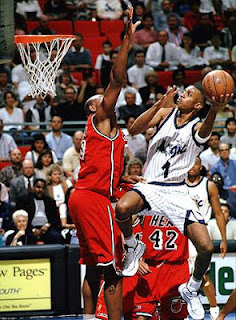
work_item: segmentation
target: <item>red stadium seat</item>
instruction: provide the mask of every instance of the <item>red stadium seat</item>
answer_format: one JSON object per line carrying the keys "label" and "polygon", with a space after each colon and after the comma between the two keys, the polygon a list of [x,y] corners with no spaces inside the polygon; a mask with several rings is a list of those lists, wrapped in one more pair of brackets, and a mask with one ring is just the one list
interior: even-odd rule
{"label": "red stadium seat", "polygon": [[91,54],[98,54],[103,52],[103,48],[102,46],[103,42],[107,40],[107,38],[105,37],[85,37],[84,40],[84,47],[90,50]]}
{"label": "red stadium seat", "polygon": [[117,46],[118,47],[121,43],[120,34],[116,34],[110,33],[112,34],[108,34],[108,39],[112,44],[112,49],[115,50]]}
{"label": "red stadium seat", "polygon": [[32,33],[30,32],[39,26],[39,22],[37,21],[27,21],[27,33]]}
{"label": "red stadium seat", "polygon": [[49,21],[49,28],[56,32],[57,34],[68,35],[72,35],[73,33],[73,29],[72,22],[68,20],[62,20],[60,21]]}
{"label": "red stadium seat", "polygon": [[85,37],[89,36],[93,37],[100,36],[99,24],[98,21],[92,22],[94,21],[74,21],[74,33],[80,33]]}
{"label": "red stadium seat", "polygon": [[4,162],[0,162],[0,169],[1,171],[4,167],[12,165],[11,164],[11,162],[5,161]]}
{"label": "red stadium seat", "polygon": [[38,1],[40,6],[42,10],[43,11],[44,11],[44,7],[47,1],[48,0],[40,0]]}
{"label": "red stadium seat", "polygon": [[[166,90],[167,88],[167,87],[173,83],[172,72],[173,71],[158,71],[157,73],[159,77],[158,83],[164,87]],[[184,82],[186,84],[193,84],[201,79],[201,70],[186,70],[185,73],[186,76]]]}
{"label": "red stadium seat", "polygon": [[74,79],[77,80],[77,85],[79,85],[79,87],[82,79],[83,79],[83,75],[82,72],[72,72],[71,74]]}
{"label": "red stadium seat", "polygon": [[101,34],[103,35],[107,35],[111,33],[114,34],[114,33],[119,34],[124,30],[124,21],[122,20],[102,20],[100,24],[101,30]]}
{"label": "red stadium seat", "polygon": [[27,145],[23,146],[18,146],[18,149],[21,151],[22,155],[22,159],[24,159],[27,152],[31,149],[31,145]]}

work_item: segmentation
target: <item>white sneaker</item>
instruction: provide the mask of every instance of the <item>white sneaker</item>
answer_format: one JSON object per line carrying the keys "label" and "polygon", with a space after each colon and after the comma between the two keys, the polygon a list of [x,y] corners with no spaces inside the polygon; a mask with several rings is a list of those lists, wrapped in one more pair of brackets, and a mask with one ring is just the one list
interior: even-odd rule
{"label": "white sneaker", "polygon": [[218,306],[214,307],[210,307],[210,316],[211,320],[216,320],[219,314],[220,310]]}
{"label": "white sneaker", "polygon": [[187,283],[183,283],[185,284],[180,285],[178,289],[179,292],[181,296],[187,303],[187,308],[190,316],[195,320],[199,320],[204,319],[204,316],[205,312],[200,300],[199,296],[197,292],[190,292],[187,287]]}
{"label": "white sneaker", "polygon": [[135,248],[129,247],[128,247],[125,258],[124,263],[122,274],[122,275],[127,277],[135,275],[138,269],[139,264],[139,260],[143,255],[146,249],[146,245],[142,242],[138,240],[137,239],[137,244]]}

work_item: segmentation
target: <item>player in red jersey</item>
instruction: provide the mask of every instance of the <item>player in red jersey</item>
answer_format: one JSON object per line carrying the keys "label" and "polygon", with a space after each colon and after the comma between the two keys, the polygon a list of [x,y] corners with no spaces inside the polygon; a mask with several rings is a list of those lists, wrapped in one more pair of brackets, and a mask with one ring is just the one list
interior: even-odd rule
{"label": "player in red jersey", "polygon": [[[105,280],[105,300],[108,311],[109,319],[121,319],[122,313],[122,281],[119,273],[117,267],[120,267],[122,252],[121,234],[115,221],[114,214],[109,198],[116,192],[121,181],[121,176],[123,171],[124,161],[123,151],[126,142],[123,137],[121,130],[118,128],[114,109],[117,99],[126,76],[127,57],[133,34],[140,22],[132,23],[133,9],[129,7],[128,12],[128,22],[125,35],[115,63],[111,72],[111,79],[109,85],[106,90],[104,96],[98,95],[91,97],[85,104],[86,113],[90,114],[87,122],[84,140],[81,145],[81,151],[80,156],[81,167],[75,189],[69,201],[69,208],[71,216],[76,226],[80,245],[80,251],[81,255],[80,262],[89,265],[102,266]],[[133,179],[123,181],[134,183]]]}
{"label": "player in red jersey", "polygon": [[[134,307],[134,301],[135,289],[137,285],[139,277],[137,274],[133,276],[128,278],[127,277],[123,278],[123,310],[124,320],[130,320],[134,317],[136,318],[135,314],[133,313]],[[105,304],[103,292],[104,290],[104,280],[101,281],[100,291],[98,297],[96,309],[95,316],[96,319],[107,320],[108,318],[107,309]],[[136,238],[140,240],[142,237],[142,225],[140,218],[138,217],[133,216],[134,222],[132,226]],[[123,189],[119,194],[120,197],[125,191],[125,189]],[[130,190],[130,186],[126,186],[126,191]]]}
{"label": "player in red jersey", "polygon": [[139,273],[143,275],[139,279],[134,300],[135,306],[134,310],[137,316],[138,320],[150,319],[156,316],[156,309],[160,303],[159,313],[160,311],[159,319],[163,320],[178,319],[182,319],[186,318],[188,314],[187,309],[187,305],[178,292],[178,288],[181,283],[188,281],[189,277],[188,256],[188,240],[173,224],[169,219],[159,214],[151,216],[144,216],[142,239],[146,246],[146,251],[143,257],[143,261],[140,260]]}

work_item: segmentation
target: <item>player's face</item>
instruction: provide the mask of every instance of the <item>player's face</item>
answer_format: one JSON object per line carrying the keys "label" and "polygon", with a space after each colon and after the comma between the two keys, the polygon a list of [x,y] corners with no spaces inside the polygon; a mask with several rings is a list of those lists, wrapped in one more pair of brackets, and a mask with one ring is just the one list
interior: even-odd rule
{"label": "player's face", "polygon": [[191,176],[199,176],[200,174],[201,168],[202,168],[200,159],[198,158],[196,158],[194,166],[189,170],[188,175]]}
{"label": "player's face", "polygon": [[193,86],[188,86],[186,89],[177,100],[177,104],[179,109],[183,112],[187,113],[193,111],[195,105],[201,101],[200,94],[200,92]]}

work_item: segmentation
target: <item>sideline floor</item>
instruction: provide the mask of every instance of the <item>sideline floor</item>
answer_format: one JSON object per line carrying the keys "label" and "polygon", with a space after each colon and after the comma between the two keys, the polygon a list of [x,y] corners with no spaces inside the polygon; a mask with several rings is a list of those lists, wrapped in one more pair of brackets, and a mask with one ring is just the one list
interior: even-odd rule
{"label": "sideline floor", "polygon": [[[49,316],[42,317],[44,316],[38,317],[6,317],[0,318],[2,320],[11,320],[15,319],[33,320],[84,320],[83,315],[77,315],[75,316],[66,316],[48,317]],[[236,314],[235,312],[230,314],[225,317],[225,320],[236,320]],[[209,312],[206,311],[205,315],[204,320],[210,320]],[[190,317],[189,320],[191,319]]]}

